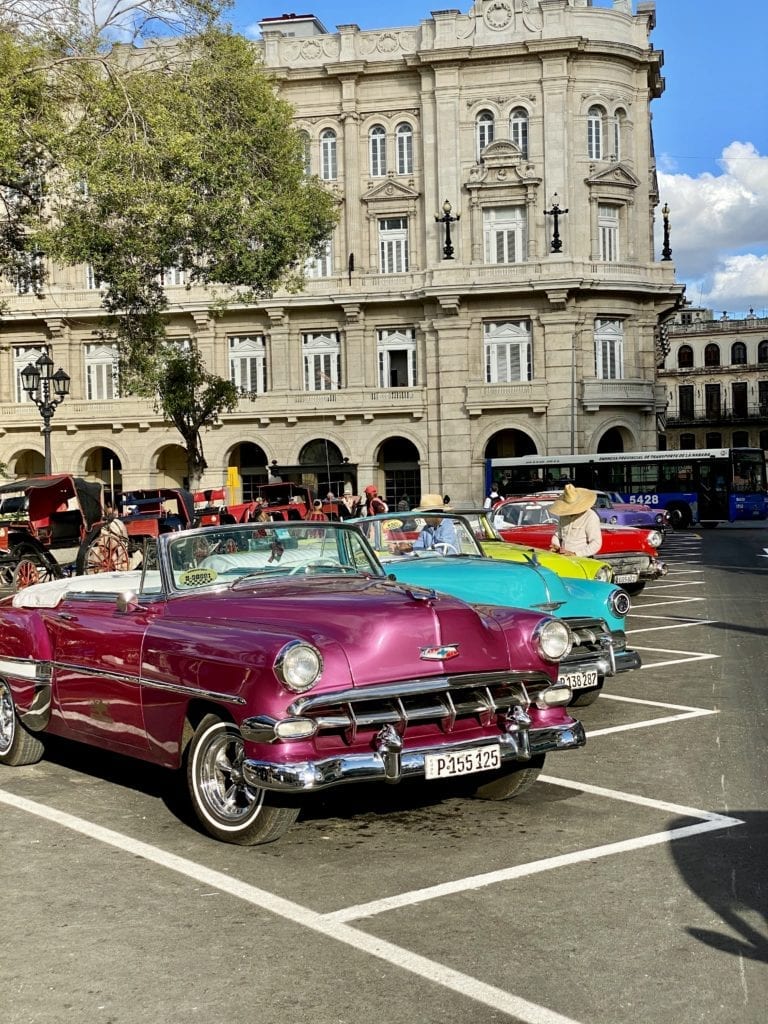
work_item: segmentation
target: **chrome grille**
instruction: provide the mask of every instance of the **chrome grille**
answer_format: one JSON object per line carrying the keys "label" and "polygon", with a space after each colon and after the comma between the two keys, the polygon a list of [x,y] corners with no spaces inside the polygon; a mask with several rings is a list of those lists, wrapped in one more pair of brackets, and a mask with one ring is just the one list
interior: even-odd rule
{"label": "chrome grille", "polygon": [[561,665],[571,664],[599,656],[604,656],[615,647],[614,637],[604,621],[599,619],[581,618],[566,618],[565,620],[571,629],[574,636],[574,645],[568,656],[561,661]]}
{"label": "chrome grille", "polygon": [[552,681],[543,674],[508,672],[451,677],[435,677],[313,695],[297,699],[288,711],[294,715],[313,718],[317,723],[319,732],[341,733],[349,744],[353,743],[361,732],[375,732],[384,726],[391,725],[402,735],[409,726],[431,724],[448,734],[454,731],[459,723],[470,719],[482,726],[488,726],[514,706],[526,708],[531,704],[531,694],[551,685]]}

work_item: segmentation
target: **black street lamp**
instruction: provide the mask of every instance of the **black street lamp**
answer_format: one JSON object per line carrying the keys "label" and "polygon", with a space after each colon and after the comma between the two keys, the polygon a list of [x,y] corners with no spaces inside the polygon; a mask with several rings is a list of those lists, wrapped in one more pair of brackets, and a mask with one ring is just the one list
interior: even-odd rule
{"label": "black street lamp", "polygon": [[453,259],[454,249],[451,240],[450,227],[451,223],[457,222],[461,215],[452,216],[451,213],[452,208],[450,202],[446,199],[443,205],[443,216],[435,215],[435,221],[445,225],[445,243],[443,247],[443,259]]}
{"label": "black street lamp", "polygon": [[559,200],[558,193],[555,192],[552,199],[552,209],[544,211],[545,215],[551,215],[553,218],[553,235],[551,243],[551,251],[558,254],[562,249],[562,243],[559,233],[559,217],[569,212],[567,208],[561,209],[559,205]]}
{"label": "black street lamp", "polygon": [[666,201],[662,208],[663,228],[662,262],[671,260],[672,255],[672,251],[670,247],[670,210]]}
{"label": "black street lamp", "polygon": [[70,377],[61,367],[53,374],[53,361],[47,352],[43,352],[34,363],[28,364],[20,374],[23,389],[38,408],[43,420],[45,475],[51,475],[51,420],[57,407],[69,394],[70,386]]}

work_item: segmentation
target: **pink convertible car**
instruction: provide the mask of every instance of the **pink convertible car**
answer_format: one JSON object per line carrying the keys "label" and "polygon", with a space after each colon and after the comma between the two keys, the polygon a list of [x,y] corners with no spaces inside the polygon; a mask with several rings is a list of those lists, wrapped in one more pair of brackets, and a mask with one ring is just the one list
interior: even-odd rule
{"label": "pink convertible car", "polygon": [[568,624],[540,612],[478,606],[388,579],[359,528],[336,523],[272,522],[215,527],[161,535],[146,554],[143,571],[103,573],[43,582],[0,601],[0,763],[11,767],[40,760],[48,733],[180,771],[201,827],[220,840],[246,845],[277,840],[299,816],[302,794],[370,779],[396,783],[411,777],[433,779],[472,776],[478,796],[495,800],[515,796],[532,785],[547,753],[583,745],[584,728],[565,711],[572,692],[557,681],[559,663],[573,642]]}

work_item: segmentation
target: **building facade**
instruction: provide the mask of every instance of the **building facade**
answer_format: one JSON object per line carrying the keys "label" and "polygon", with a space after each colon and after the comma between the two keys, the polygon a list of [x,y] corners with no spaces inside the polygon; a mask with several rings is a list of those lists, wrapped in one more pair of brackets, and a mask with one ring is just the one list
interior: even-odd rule
{"label": "building facade", "polygon": [[676,314],[668,330],[668,354],[658,375],[659,385],[666,390],[667,409],[663,441],[671,449],[684,449],[726,447],[759,447],[768,450],[768,318],[755,316],[752,311],[744,319],[731,319],[726,312],[717,319],[710,309],[687,307]]}
{"label": "building facade", "polygon": [[[307,171],[323,180],[338,202],[339,222],[324,254],[307,268],[306,287],[298,294],[278,293],[257,306],[230,306],[216,318],[208,315],[208,296],[170,269],[164,280],[171,303],[169,336],[198,345],[212,371],[235,380],[244,394],[238,408],[202,437],[209,467],[204,486],[230,485],[245,496],[270,473],[336,491],[373,482],[392,500],[437,491],[465,501],[482,497],[484,460],[487,456],[655,448],[658,411],[667,401],[656,385],[659,325],[682,296],[672,264],[654,257],[653,228],[657,195],[650,106],[663,93],[662,53],[649,42],[655,19],[653,3],[615,0],[610,8],[594,8],[589,0],[480,0],[466,13],[439,10],[415,26],[368,31],[346,24],[329,33],[312,15],[264,19],[257,51],[304,135]],[[72,393],[55,412],[52,437],[53,469],[110,479],[125,488],[183,482],[186,464],[178,436],[149,403],[120,395],[113,351],[98,340],[99,289],[88,268],[51,268],[44,294],[7,294],[0,364],[0,458],[15,477],[42,470],[41,418],[20,387],[20,371],[44,349],[72,377]]]}

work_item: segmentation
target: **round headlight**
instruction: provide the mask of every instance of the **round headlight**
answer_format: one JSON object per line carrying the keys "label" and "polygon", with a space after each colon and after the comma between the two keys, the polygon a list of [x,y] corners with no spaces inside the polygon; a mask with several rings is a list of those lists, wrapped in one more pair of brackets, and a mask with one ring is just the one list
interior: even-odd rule
{"label": "round headlight", "polygon": [[611,593],[609,600],[611,608],[615,615],[622,617],[626,616],[630,608],[631,604],[630,597],[624,590],[618,588]]}
{"label": "round headlight", "polygon": [[535,629],[533,638],[535,646],[541,658],[550,661],[558,661],[565,657],[571,650],[573,639],[570,629],[567,624],[560,620],[550,618],[539,623]]}
{"label": "round headlight", "polygon": [[282,648],[275,661],[274,670],[281,682],[289,689],[295,692],[303,692],[311,688],[317,680],[322,670],[322,659],[319,651],[311,645],[297,641],[293,641]]}
{"label": "round headlight", "polygon": [[613,570],[611,566],[607,565],[602,565],[595,575],[595,579],[602,582],[611,582],[613,578]]}
{"label": "round headlight", "polygon": [[649,542],[652,546],[657,547],[661,546],[663,539],[663,535],[660,531],[656,530],[651,530],[648,537]]}

